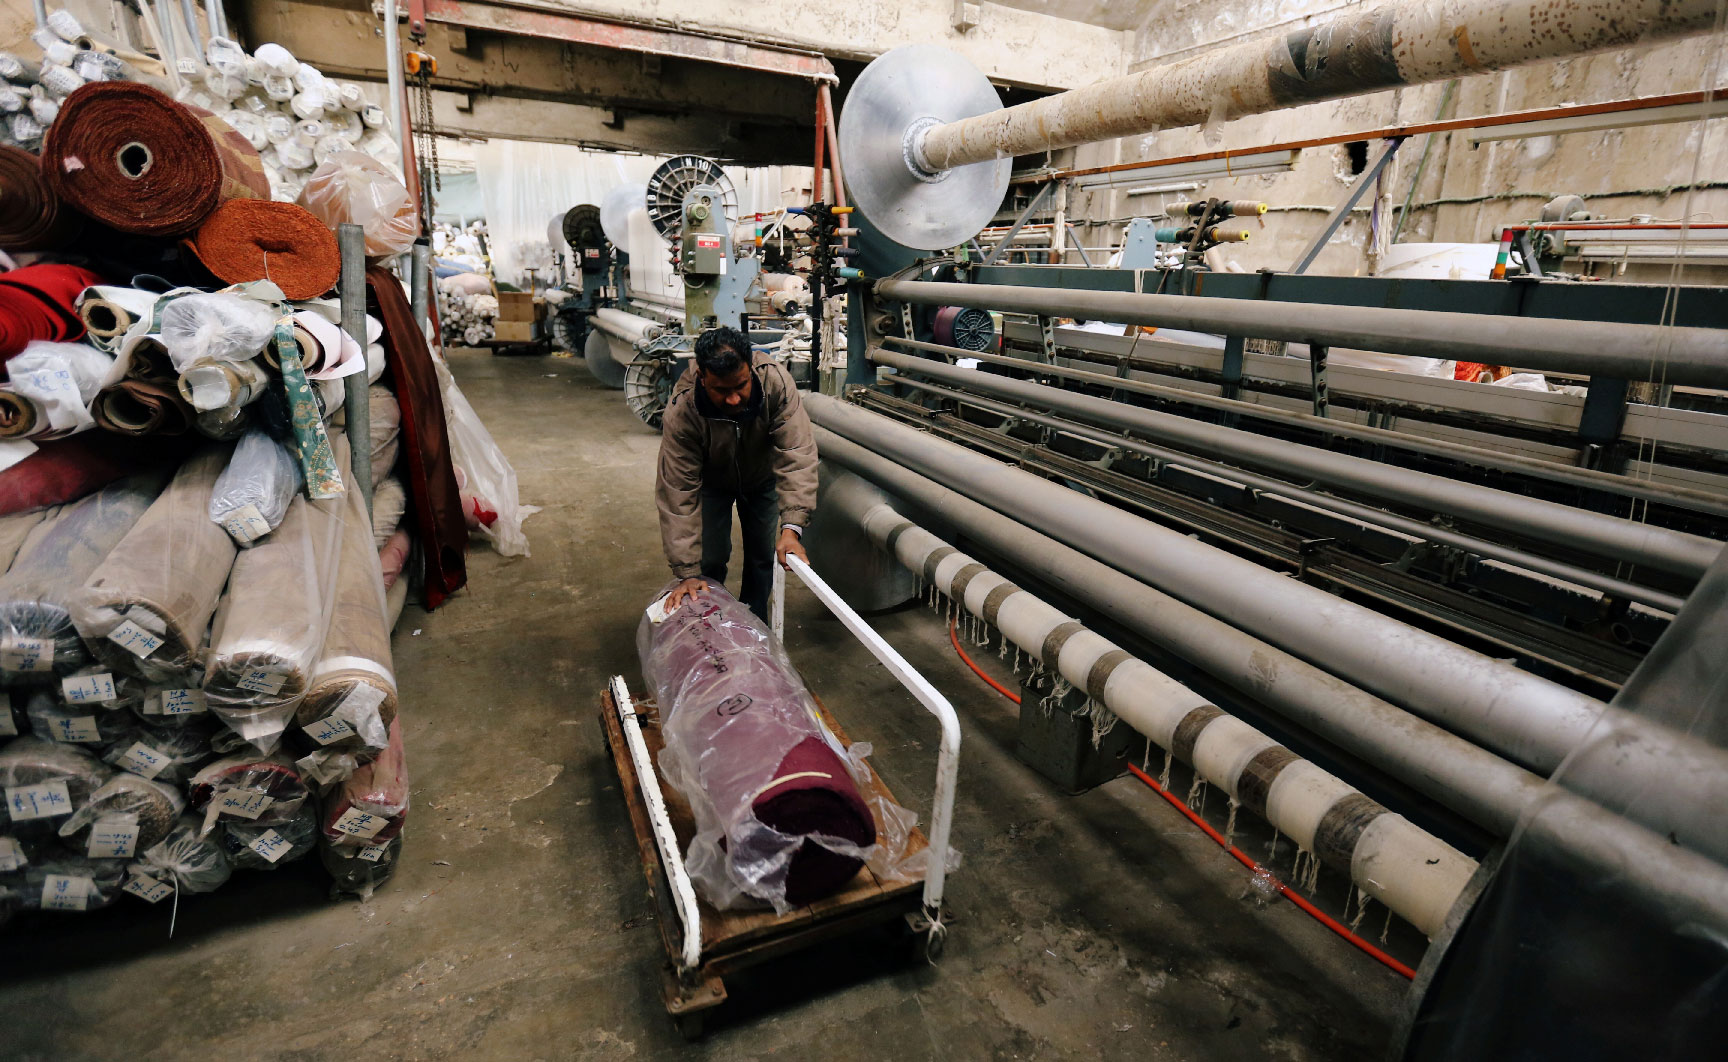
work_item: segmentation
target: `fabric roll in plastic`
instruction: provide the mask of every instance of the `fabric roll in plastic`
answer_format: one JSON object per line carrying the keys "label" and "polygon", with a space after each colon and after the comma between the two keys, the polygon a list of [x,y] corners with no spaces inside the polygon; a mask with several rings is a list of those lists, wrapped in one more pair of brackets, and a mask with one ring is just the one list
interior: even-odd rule
{"label": "fabric roll in plastic", "polygon": [[294,341],[289,320],[284,317],[276,323],[272,344],[272,351],[283,380],[283,390],[287,403],[289,424],[305,481],[308,497],[319,500],[336,498],[344,492],[344,481],[323,418],[323,407],[300,362],[298,344]]}
{"label": "fabric roll in plastic", "polygon": [[0,568],[9,571],[19,551],[37,525],[48,515],[44,512],[15,513],[0,518],[0,563]]}
{"label": "fabric roll in plastic", "polygon": [[240,547],[247,548],[279,526],[303,482],[299,463],[283,444],[263,430],[254,428],[244,433],[237,442],[232,456],[213,489],[209,505],[209,518],[222,527]]}
{"label": "fabric roll in plastic", "polygon": [[784,653],[760,621],[723,590],[711,588],[659,621],[654,618],[664,599],[651,608],[639,625],[637,643],[645,680],[656,693],[665,745],[659,764],[667,780],[690,804],[698,827],[686,858],[692,879],[710,903],[721,909],[768,903],[781,913],[832,893],[849,881],[874,851],[878,827],[852,776],[844,749],[821,722],[812,699]]}
{"label": "fabric roll in plastic", "polygon": [[87,410],[114,369],[114,356],[87,344],[43,341],[32,342],[7,362],[10,391],[31,403],[36,420],[31,428],[15,434],[31,438],[68,436],[95,427],[95,422]]}
{"label": "fabric roll in plastic", "polygon": [[6,799],[0,806],[0,831],[17,838],[55,837],[58,829],[114,772],[85,749],[32,736],[15,738],[0,748],[0,788]]}
{"label": "fabric roll in plastic", "polygon": [[372,529],[376,546],[381,551],[400,528],[405,514],[407,502],[406,491],[401,481],[393,476],[375,481],[372,514]]}
{"label": "fabric roll in plastic", "polygon": [[235,559],[236,549],[228,534],[208,519],[209,497],[233,447],[214,443],[188,458],[160,495],[94,573],[74,602],[73,618],[80,635],[97,656],[116,669],[157,683],[182,682],[200,670],[208,626]]}
{"label": "fabric roll in plastic", "polygon": [[388,370],[401,410],[402,472],[411,500],[415,537],[422,543],[426,560],[426,606],[432,609],[466,583],[465,558],[468,533],[450,450],[450,440],[437,372],[423,334],[415,322],[410,305],[395,275],[375,266],[366,271],[373,312],[383,325],[381,339],[387,351]]}
{"label": "fabric roll in plastic", "polygon": [[93,432],[39,444],[36,451],[0,473],[0,515],[41,509],[81,498],[94,490],[123,477],[166,465],[176,465],[188,451],[190,441],[184,437],[160,437],[144,439],[118,448],[105,433]]}
{"label": "fabric roll in plastic", "polygon": [[136,321],[149,319],[160,296],[155,292],[134,288],[100,285],[85,289],[76,300],[76,311],[86,327],[88,341],[100,349],[113,353],[118,350],[121,341]]}
{"label": "fabric roll in plastic", "polygon": [[351,776],[325,797],[322,810],[322,834],[331,845],[352,850],[375,848],[396,839],[403,831],[410,804],[409,778],[401,732],[400,719],[390,725],[387,747],[372,761],[357,768]]}
{"label": "fabric roll in plastic", "polygon": [[0,145],[0,204],[6,205],[0,211],[0,250],[13,251],[46,250],[64,246],[77,236],[81,227],[81,215],[64,207],[43,174],[38,156],[10,144]]}
{"label": "fabric roll in plastic", "polygon": [[289,300],[317,298],[334,287],[340,271],[340,257],[333,231],[301,206],[259,199],[234,199],[220,205],[203,221],[189,245],[198,258],[214,274],[229,284],[268,279],[277,285]]}
{"label": "fabric roll in plastic", "polygon": [[96,82],[79,87],[65,101],[44,142],[41,165],[52,187],[69,205],[121,231],[151,235],[175,235],[192,231],[224,201],[235,199],[270,199],[270,190],[261,159],[242,134],[208,111],[178,103],[155,88],[136,82]]}
{"label": "fabric roll in plastic", "polygon": [[7,682],[49,681],[82,665],[90,658],[71,619],[71,603],[98,566],[129,533],[160,493],[167,475],[157,472],[126,478],[46,514],[21,545],[12,566],[0,580],[0,676]]}
{"label": "fabric roll in plastic", "polygon": [[79,294],[85,289],[102,281],[98,274],[77,266],[58,264],[35,264],[0,274],[0,360],[9,359],[23,350],[31,341],[42,340],[61,342],[76,340],[84,334],[84,326],[74,307]]}
{"label": "fabric roll in plastic", "polygon": [[193,429],[196,413],[180,394],[177,374],[167,350],[156,336],[130,336],[122,348],[121,362],[126,366],[122,378],[102,388],[95,398],[90,411],[98,427],[109,433],[131,436],[182,435]]}

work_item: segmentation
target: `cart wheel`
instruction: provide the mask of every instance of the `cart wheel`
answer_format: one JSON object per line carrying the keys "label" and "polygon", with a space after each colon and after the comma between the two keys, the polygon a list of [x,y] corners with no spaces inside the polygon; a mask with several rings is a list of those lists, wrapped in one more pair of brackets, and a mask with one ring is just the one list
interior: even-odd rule
{"label": "cart wheel", "polygon": [[690,1012],[677,1015],[675,1020],[678,1031],[684,1040],[693,1042],[702,1038],[704,1031],[704,1019],[701,1012]]}

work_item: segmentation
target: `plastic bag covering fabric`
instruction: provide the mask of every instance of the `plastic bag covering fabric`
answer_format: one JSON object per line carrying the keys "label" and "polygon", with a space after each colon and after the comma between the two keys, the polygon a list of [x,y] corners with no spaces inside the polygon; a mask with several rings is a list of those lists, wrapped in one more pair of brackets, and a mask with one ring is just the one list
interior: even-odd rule
{"label": "plastic bag covering fabric", "polygon": [[387,744],[387,729],[397,715],[397,694],[384,589],[376,549],[359,491],[350,492],[342,522],[340,550],[329,625],[309,685],[295,713],[295,743],[321,761],[333,758],[329,754],[353,753],[360,759],[370,758]]}
{"label": "plastic bag covering fabric", "polygon": [[[134,709],[140,718],[130,740],[123,739],[108,744],[101,754],[103,761],[113,766],[138,771],[158,781],[178,785],[189,781],[203,765],[215,757],[211,746],[212,726],[207,712],[181,716],[149,716],[141,709]],[[191,719],[189,724],[165,720]]]}
{"label": "plastic bag covering fabric", "polygon": [[334,231],[343,223],[361,224],[365,239],[364,253],[370,257],[406,252],[419,234],[414,204],[406,186],[382,163],[359,151],[344,151],[333,154],[315,169],[299,196],[299,203]]}
{"label": "plastic bag covering fabric", "polygon": [[[1728,1018],[1728,908],[1721,900],[1728,874],[1728,833],[1723,832],[1720,808],[1683,798],[1712,779],[1675,775],[1671,792],[1658,791],[1641,775],[1626,771],[1624,737],[1611,722],[1616,709],[1667,727],[1708,751],[1728,748],[1728,556],[1718,555],[1669,627],[1621,689],[1589,735],[1568,755],[1517,827],[1496,872],[1439,964],[1405,1044],[1405,1059],[1522,1058],[1691,1060],[1721,1056]],[[1626,821],[1620,844],[1593,857],[1575,812],[1582,797]],[[1632,837],[1642,840],[1642,852],[1631,851]],[[1687,830],[1682,814],[1701,827]]]}
{"label": "plastic bag covering fabric", "polygon": [[0,832],[19,838],[54,837],[58,828],[114,773],[86,749],[28,736],[14,739],[0,749],[0,796],[5,800],[0,810]]}
{"label": "plastic bag covering fabric", "polygon": [[[202,668],[202,653],[208,626],[237,553],[231,537],[208,518],[209,497],[232,448],[227,445],[210,445],[187,459],[161,494],[93,574],[71,609],[77,629],[95,655],[113,668],[160,684],[182,683]],[[162,640],[150,649],[151,639]]]}
{"label": "plastic bag covering fabric", "polygon": [[307,688],[330,622],[338,552],[343,530],[342,501],[314,502],[295,495],[279,528],[235,561],[226,594],[215,617],[209,665],[204,690],[210,712],[261,752],[273,751]]}
{"label": "plastic bag covering fabric", "polygon": [[376,482],[373,499],[372,527],[376,549],[381,551],[400,528],[407,504],[406,491],[399,479],[389,477]]}
{"label": "plastic bag covering fabric", "polygon": [[254,428],[244,433],[236,444],[232,456],[213,487],[208,506],[208,518],[222,527],[239,547],[248,548],[277,528],[287,513],[291,500],[297,496],[303,483],[303,477],[298,460],[287,448],[265,431]]}
{"label": "plastic bag covering fabric", "polygon": [[192,806],[205,814],[204,830],[219,822],[240,821],[267,826],[290,821],[311,796],[311,791],[293,762],[284,755],[264,756],[242,754],[222,758],[204,767],[192,780],[188,794]]}
{"label": "plastic bag covering fabric", "polygon": [[43,512],[31,512],[6,515],[0,518],[0,567],[9,570],[20,549],[34,530],[42,521],[47,514]]}
{"label": "plastic bag covering fabric", "polygon": [[325,799],[321,816],[323,837],[333,846],[361,849],[382,845],[398,837],[403,829],[409,808],[409,780],[401,734],[401,723],[398,719],[390,725],[390,740],[385,749],[370,763],[361,766]]}
{"label": "plastic bag covering fabric", "polygon": [[171,462],[177,465],[193,440],[165,437],[136,440],[119,447],[107,434],[85,433],[70,438],[43,442],[35,452],[0,472],[0,515],[25,512],[74,501],[116,480]]}
{"label": "plastic bag covering fabric", "polygon": [[291,818],[279,823],[263,824],[231,819],[223,821],[219,829],[219,842],[235,870],[271,871],[302,858],[314,850],[319,839],[318,816],[314,803],[308,802],[301,806]]}
{"label": "plastic bag covering fabric", "polygon": [[17,894],[20,907],[33,910],[90,911],[110,906],[120,897],[125,876],[125,862],[118,859],[94,859],[67,854],[58,854],[44,862],[32,862],[12,877],[11,887]]}
{"label": "plastic bag covering fabric", "polygon": [[268,303],[228,291],[186,295],[169,301],[160,311],[160,332],[162,345],[167,348],[176,373],[180,374],[197,364],[209,361],[243,362],[257,356],[271,338],[277,316],[275,309]]}
{"label": "plastic bag covering fabric", "polygon": [[355,896],[362,900],[370,899],[374,891],[390,879],[399,860],[403,841],[403,835],[399,834],[387,843],[360,848],[334,842],[320,834],[319,847],[321,861],[333,880],[333,889],[337,894]]}
{"label": "plastic bag covering fabric", "polygon": [[[768,903],[782,913],[840,889],[866,861],[886,865],[903,848],[909,813],[894,807],[880,825],[861,795],[854,773],[862,769],[821,722],[813,701],[781,647],[748,609],[722,590],[710,590],[656,623],[653,608],[641,620],[637,640],[644,678],[657,697],[665,746],[659,762],[666,780],[690,802],[698,828],[686,857],[691,879],[709,902],[722,909]],[[887,835],[878,846],[879,824]]]}
{"label": "plastic bag covering fabric", "polygon": [[[175,787],[129,772],[120,772],[99,787],[57,831],[68,846],[93,858],[131,858],[164,839],[178,817],[185,809],[185,799]],[[110,826],[130,827],[132,836],[105,834]]]}
{"label": "plastic bag covering fabric", "polygon": [[[26,710],[32,733],[63,743],[105,748],[115,743],[131,743],[142,733],[142,722],[118,700],[70,704],[47,692],[47,688],[36,688],[27,695]],[[102,685],[115,677],[99,668],[84,669],[83,675]],[[131,694],[138,696],[135,687]]]}
{"label": "plastic bag covering fabric", "polygon": [[374,484],[380,483],[390,476],[400,450],[400,434],[401,408],[394,394],[386,387],[372,385],[369,389],[369,408],[370,452]]}
{"label": "plastic bag covering fabric", "polygon": [[[502,556],[528,556],[531,551],[521,525],[527,517],[539,511],[539,507],[520,504],[517,477],[514,469],[456,384],[453,376],[441,359],[436,359],[443,384],[443,395],[453,460],[466,475],[465,497],[483,498],[488,503],[486,509],[496,514],[492,521],[479,520],[477,530],[488,538]],[[468,515],[475,515],[475,509],[470,504],[464,508]]]}
{"label": "plastic bag covering fabric", "polygon": [[0,682],[53,681],[56,673],[64,674],[84,664],[90,657],[72,622],[71,607],[82,587],[112,550],[126,537],[160,493],[165,477],[159,473],[131,477],[115,482],[76,502],[56,508],[31,530],[10,569],[0,579]]}
{"label": "plastic bag covering fabric", "polygon": [[29,437],[71,435],[95,427],[95,422],[88,409],[106,380],[114,361],[112,356],[86,344],[34,341],[7,362],[10,390],[34,403],[38,412],[36,426],[23,434]]}
{"label": "plastic bag covering fabric", "polygon": [[167,882],[179,890],[191,894],[211,892],[225,884],[231,876],[232,868],[218,836],[203,836],[201,819],[187,814],[178,819],[163,840],[144,851],[134,869],[156,880]]}

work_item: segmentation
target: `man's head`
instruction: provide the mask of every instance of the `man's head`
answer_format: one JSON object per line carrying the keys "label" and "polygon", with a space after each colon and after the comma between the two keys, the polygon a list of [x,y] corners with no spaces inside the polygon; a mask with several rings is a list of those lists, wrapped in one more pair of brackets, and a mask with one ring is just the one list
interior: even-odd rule
{"label": "man's head", "polygon": [[695,345],[695,358],[698,371],[698,380],[710,401],[722,410],[732,412],[743,409],[751,399],[753,392],[753,376],[750,370],[750,348],[747,338],[735,328],[721,326],[706,331],[697,337]]}

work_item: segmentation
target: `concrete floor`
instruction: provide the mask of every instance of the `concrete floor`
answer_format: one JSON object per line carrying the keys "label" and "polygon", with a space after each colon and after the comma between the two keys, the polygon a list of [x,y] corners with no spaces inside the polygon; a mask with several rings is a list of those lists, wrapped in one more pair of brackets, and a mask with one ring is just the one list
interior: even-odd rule
{"label": "concrete floor", "polygon": [[[506,561],[484,547],[469,555],[470,587],[432,615],[410,606],[395,640],[414,795],[404,857],[395,879],[367,902],[331,902],[315,859],[269,874],[238,874],[226,889],[183,902],[170,940],[170,909],[131,902],[88,916],[23,916],[0,934],[0,1059],[69,1061],[91,1059],[758,1059],[1065,1058],[1338,1060],[1380,1057],[1405,984],[1285,903],[1257,900],[1244,870],[1140,783],[1125,777],[1079,797],[1063,796],[1014,758],[1015,710],[956,661],[939,618],[915,605],[876,618],[881,632],[956,703],[965,731],[954,840],[966,863],[949,881],[955,924],[940,967],[906,965],[885,943],[843,943],[732,985],[733,1008],[699,1043],[685,1044],[663,1012],[656,987],[663,956],[616,777],[596,724],[596,699],[610,673],[640,682],[633,641],[639,611],[665,579],[650,494],[657,440],[574,360],[459,354],[452,361],[466,392],[517,467],[524,499],[545,508],[527,523],[533,557]],[[928,816],[936,726],[806,593],[788,600],[788,648],[854,738],[875,743],[875,765],[906,802]]]}

